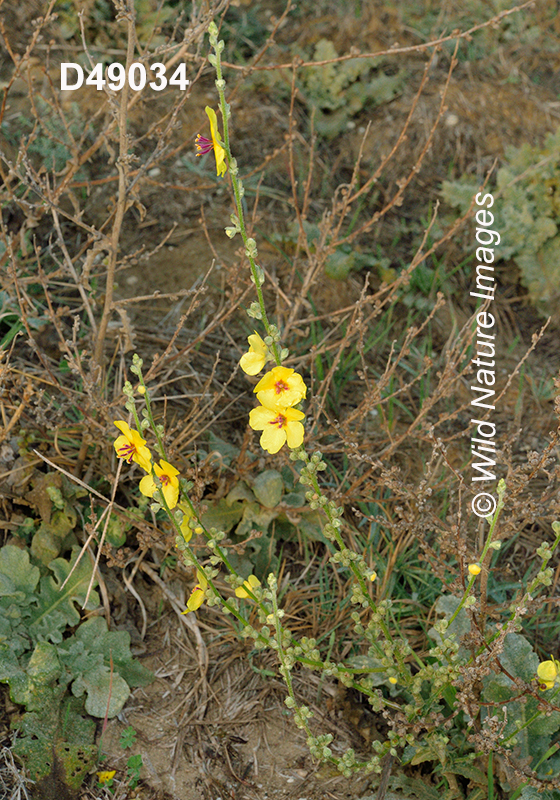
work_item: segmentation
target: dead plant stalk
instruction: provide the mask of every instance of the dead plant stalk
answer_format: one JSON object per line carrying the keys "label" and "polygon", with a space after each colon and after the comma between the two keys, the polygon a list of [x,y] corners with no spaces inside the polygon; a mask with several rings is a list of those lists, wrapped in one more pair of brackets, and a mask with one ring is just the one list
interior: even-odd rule
{"label": "dead plant stalk", "polygon": [[[119,107],[118,119],[119,131],[119,156],[116,163],[119,175],[118,190],[116,212],[113,222],[109,246],[109,253],[104,305],[96,340],[94,351],[94,362],[98,368],[102,366],[103,350],[105,335],[112,310],[114,281],[116,268],[120,235],[124,215],[127,209],[127,177],[130,160],[128,154],[127,117],[129,86],[125,80],[118,103]],[[135,39],[135,22],[136,14],[133,0],[127,0],[127,10],[118,15],[120,19],[125,18],[127,22],[127,41],[126,74],[128,75],[134,57]]]}

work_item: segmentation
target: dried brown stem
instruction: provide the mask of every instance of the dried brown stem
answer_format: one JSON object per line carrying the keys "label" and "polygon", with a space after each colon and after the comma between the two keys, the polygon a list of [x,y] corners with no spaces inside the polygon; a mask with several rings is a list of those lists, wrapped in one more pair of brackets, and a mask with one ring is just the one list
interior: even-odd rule
{"label": "dried brown stem", "polygon": [[[127,177],[130,160],[128,154],[129,145],[127,131],[127,121],[129,88],[128,81],[125,81],[119,99],[118,125],[119,129],[119,157],[116,163],[119,175],[117,205],[110,240],[108,265],[106,281],[104,306],[97,334],[93,356],[95,364],[100,368],[102,364],[104,340],[112,310],[114,281],[122,223],[127,207]],[[126,12],[122,12],[118,17],[126,19],[127,27],[127,40],[126,75],[133,61],[135,44],[135,22],[136,14],[133,0],[127,0],[127,7]]]}

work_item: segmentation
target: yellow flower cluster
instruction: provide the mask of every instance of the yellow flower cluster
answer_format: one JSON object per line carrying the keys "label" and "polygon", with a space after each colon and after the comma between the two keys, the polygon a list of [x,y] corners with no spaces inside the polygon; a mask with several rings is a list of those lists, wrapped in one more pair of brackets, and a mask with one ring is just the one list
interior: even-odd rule
{"label": "yellow flower cluster", "polygon": [[[195,585],[187,602],[187,607],[183,614],[187,614],[191,611],[195,611],[203,604],[206,590],[208,586],[208,581],[203,571],[197,570],[197,585]],[[236,588],[235,593],[238,598],[247,598],[250,596],[247,590],[253,592],[255,588],[261,585],[259,580],[254,575],[250,575],[241,587]]]}
{"label": "yellow flower cluster", "polygon": [[117,420],[113,422],[122,434],[113,442],[118,457],[123,459],[128,463],[135,462],[148,474],[141,479],[139,486],[141,494],[152,498],[157,489],[153,474],[162,482],[161,490],[169,509],[173,509],[177,505],[179,494],[179,470],[165,460],[161,459],[159,464],[153,464],[150,450],[146,447],[146,442],[137,431],[131,429],[125,421]]}
{"label": "yellow flower cluster", "polygon": [[[165,460],[161,459],[159,464],[152,464],[152,457],[144,439],[124,421],[118,420],[113,422],[122,433],[115,441],[114,446],[118,457],[124,459],[127,463],[136,462],[147,474],[140,480],[139,489],[142,494],[151,498],[158,488],[153,475],[158,478],[161,483],[161,490],[169,511],[177,506],[183,513],[183,518],[179,528],[186,542],[191,540],[193,533],[199,534],[203,532],[203,528],[199,525],[191,527],[193,512],[189,504],[183,501],[179,503],[179,470]],[[199,608],[203,604],[205,589],[209,586],[203,573],[197,572],[198,584],[191,593],[185,613]]]}
{"label": "yellow flower cluster", "polygon": [[[253,430],[262,431],[260,442],[262,448],[272,454],[277,453],[286,442],[291,449],[301,446],[304,436],[304,428],[301,422],[305,415],[294,407],[306,396],[307,389],[301,376],[292,369],[278,366],[265,374],[254,389],[260,404],[250,412],[249,423]],[[251,349],[241,357],[240,366],[248,375],[255,375],[264,367],[268,353],[267,345],[256,332],[247,338]]]}
{"label": "yellow flower cluster", "polygon": [[160,458],[160,464],[152,464],[152,457],[144,439],[123,420],[113,421],[122,434],[115,440],[114,445],[118,457],[124,459],[127,463],[136,462],[148,474],[141,479],[139,487],[141,493],[151,498],[158,488],[154,479],[154,473],[161,483],[161,490],[170,511],[177,506],[183,513],[180,529],[184,539],[188,543],[192,537],[193,532],[197,534],[203,533],[203,528],[199,525],[191,525],[194,514],[191,506],[186,501],[178,502],[179,494],[179,471],[170,463]]}

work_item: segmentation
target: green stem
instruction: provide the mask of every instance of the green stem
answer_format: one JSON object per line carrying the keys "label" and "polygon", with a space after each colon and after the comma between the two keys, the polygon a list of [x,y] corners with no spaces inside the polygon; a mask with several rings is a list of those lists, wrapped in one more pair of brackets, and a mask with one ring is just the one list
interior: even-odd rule
{"label": "green stem", "polygon": [[[502,491],[498,488],[498,502],[491,521],[487,539],[480,557],[480,562],[483,563],[486,555],[491,545],[495,528],[504,505],[503,498],[505,491],[505,486]],[[466,588],[463,596],[455,612],[448,621],[448,627],[451,625],[463,607],[467,599],[476,580],[477,576],[472,575]]]}
{"label": "green stem", "polygon": [[[163,439],[159,428],[155,421],[153,414],[148,390],[145,384],[141,368],[142,366],[141,360],[138,361],[140,362],[135,364],[135,374],[137,374],[140,383],[144,390],[143,396],[146,406],[146,417],[157,440],[157,447],[159,454],[162,459],[167,460],[165,450]],[[138,426],[138,431],[142,430],[135,408],[134,409],[134,414],[136,422]]]}
{"label": "green stem", "polygon": [[[222,74],[220,49],[215,45],[214,49],[216,60],[215,66],[217,78],[217,89],[219,96],[219,104],[222,115],[224,139],[224,148],[228,165],[228,170],[232,183],[240,231],[244,244],[257,294],[263,324],[268,335],[271,335],[271,325],[268,318],[261,285],[262,281],[259,268],[249,250],[249,238],[247,233],[242,202],[242,194],[240,182],[237,176],[237,166],[231,152],[229,138],[229,109],[225,97]],[[277,365],[281,365],[281,360],[277,344],[274,340],[271,347]]]}
{"label": "green stem", "polygon": [[[294,707],[297,707],[297,702],[293,688],[290,670],[287,663],[283,648],[283,627],[280,621],[279,610],[277,600],[276,587],[269,583],[271,593],[276,632],[276,639],[278,650],[278,655],[282,668],[282,675],[286,684],[288,692]],[[304,728],[308,736],[312,736],[312,733],[303,717],[300,717]]]}
{"label": "green stem", "polygon": [[[546,556],[542,561],[542,566],[538,573],[540,574],[552,556],[555,550],[560,543],[560,525],[553,523],[553,528],[557,533],[556,538],[550,549],[550,555]],[[529,585],[525,593],[517,605],[524,605],[530,599],[532,599],[532,594],[541,583],[537,575]],[[489,638],[485,645],[481,646],[476,655],[477,657],[502,634],[499,630]],[[516,611],[512,611],[509,618],[504,624],[506,625],[515,618]],[[468,663],[470,665],[474,659],[471,657]]]}

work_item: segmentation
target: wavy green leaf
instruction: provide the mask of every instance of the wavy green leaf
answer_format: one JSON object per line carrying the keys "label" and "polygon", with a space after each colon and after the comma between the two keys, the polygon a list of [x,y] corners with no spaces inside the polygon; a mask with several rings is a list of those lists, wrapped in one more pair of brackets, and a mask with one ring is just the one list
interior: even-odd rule
{"label": "wavy green leaf", "polygon": [[55,643],[62,641],[64,629],[68,626],[74,626],[80,623],[80,614],[76,606],[95,609],[100,603],[98,594],[93,590],[86,605],[86,597],[92,574],[92,567],[87,558],[82,558],[73,571],[79,552],[75,547],[70,562],[61,557],[48,564],[55,577],[46,576],[41,579],[38,606],[31,612],[29,630],[35,638],[46,638]]}

